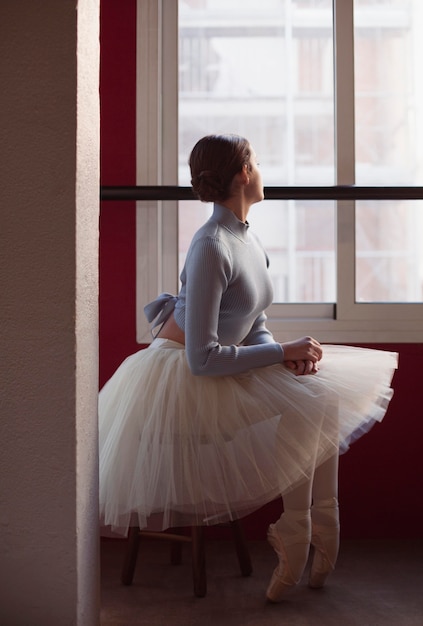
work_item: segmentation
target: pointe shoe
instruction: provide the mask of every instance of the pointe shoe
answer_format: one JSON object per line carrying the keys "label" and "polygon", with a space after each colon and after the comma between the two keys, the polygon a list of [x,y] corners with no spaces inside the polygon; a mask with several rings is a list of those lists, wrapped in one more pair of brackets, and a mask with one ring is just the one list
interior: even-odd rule
{"label": "pointe shoe", "polygon": [[279,559],[279,563],[273,573],[266,592],[266,596],[268,600],[275,603],[281,601],[299,582],[301,578],[307,562],[310,547],[311,533],[311,525],[309,513],[305,516],[301,516],[300,521],[290,523],[289,529],[295,528],[295,532],[282,533],[279,527],[275,523],[269,526],[267,538],[269,543],[275,550]]}
{"label": "pointe shoe", "polygon": [[331,524],[312,524],[312,532],[311,543],[314,548],[314,555],[311,567],[309,579],[309,585],[311,588],[318,589],[323,587],[328,577],[334,570],[339,548],[339,513],[337,501],[334,499],[319,503],[318,506],[312,507],[312,515],[321,519],[324,515]]}

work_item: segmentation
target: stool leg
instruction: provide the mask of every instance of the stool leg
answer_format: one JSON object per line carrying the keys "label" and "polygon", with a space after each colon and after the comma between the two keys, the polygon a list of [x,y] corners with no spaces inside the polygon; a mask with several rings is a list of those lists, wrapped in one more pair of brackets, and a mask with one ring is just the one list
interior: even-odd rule
{"label": "stool leg", "polygon": [[246,577],[252,573],[252,566],[250,557],[244,533],[241,524],[237,521],[239,520],[235,520],[230,523],[234,538],[236,550],[242,575]]}
{"label": "stool leg", "polygon": [[127,585],[131,585],[133,580],[134,573],[137,559],[140,536],[138,527],[131,527],[129,531],[127,544],[127,548],[121,575],[122,584]]}
{"label": "stool leg", "polygon": [[204,597],[207,592],[206,567],[205,560],[205,547],[204,528],[201,526],[192,526],[192,564],[193,578],[194,594],[198,597]]}

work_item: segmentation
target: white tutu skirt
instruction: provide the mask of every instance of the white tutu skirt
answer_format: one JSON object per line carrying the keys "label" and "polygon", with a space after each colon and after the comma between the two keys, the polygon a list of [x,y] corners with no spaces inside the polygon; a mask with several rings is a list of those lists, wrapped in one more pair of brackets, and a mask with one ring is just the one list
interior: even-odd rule
{"label": "white tutu skirt", "polygon": [[397,354],[385,351],[330,345],[323,346],[324,354],[318,374],[297,377],[281,364],[255,369],[239,375],[216,377],[193,376],[187,364],[184,346],[166,339],[155,339],[151,345],[127,358],[99,393],[100,477],[100,510],[102,523],[125,534],[130,525],[157,530],[188,525],[210,525],[242,517],[312,478],[315,468],[333,455],[345,452],[351,443],[370,429],[375,422],[382,420],[393,392],[390,386],[397,363]]}

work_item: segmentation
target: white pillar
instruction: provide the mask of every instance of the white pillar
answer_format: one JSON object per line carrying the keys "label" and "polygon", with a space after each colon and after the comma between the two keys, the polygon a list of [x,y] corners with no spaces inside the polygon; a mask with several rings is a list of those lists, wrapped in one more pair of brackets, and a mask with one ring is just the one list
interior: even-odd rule
{"label": "white pillar", "polygon": [[0,559],[0,623],[10,626],[91,626],[99,623],[99,569],[97,491],[97,404],[98,374],[97,326],[99,154],[99,0],[2,0],[0,7],[0,114],[1,118],[0,185]]}

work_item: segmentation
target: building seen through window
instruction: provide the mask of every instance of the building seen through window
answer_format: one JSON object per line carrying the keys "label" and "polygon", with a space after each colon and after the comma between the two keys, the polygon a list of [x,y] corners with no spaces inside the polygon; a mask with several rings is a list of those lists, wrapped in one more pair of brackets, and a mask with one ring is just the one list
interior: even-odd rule
{"label": "building seen through window", "polygon": [[[266,186],[336,185],[336,142],[334,104],[334,44],[332,0],[234,0],[179,0],[179,185],[189,185],[188,155],[191,148],[199,138],[209,133],[238,133],[250,139],[257,153]],[[422,55],[421,44],[422,2],[410,0],[354,0],[355,179],[349,183],[368,186],[423,185],[422,150],[417,139],[423,123],[423,82],[417,66]],[[336,302],[337,256],[336,203],[311,201],[265,201],[251,208],[249,219],[269,253],[276,302],[299,303]],[[356,248],[355,297],[357,302],[423,302],[423,210],[421,201],[361,201],[356,203],[355,244]],[[179,209],[179,262],[181,266],[193,233],[208,217],[212,207],[194,202],[181,202]]]}

